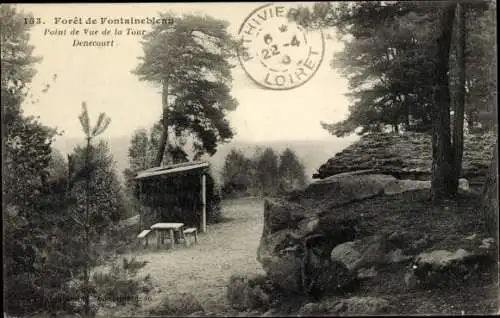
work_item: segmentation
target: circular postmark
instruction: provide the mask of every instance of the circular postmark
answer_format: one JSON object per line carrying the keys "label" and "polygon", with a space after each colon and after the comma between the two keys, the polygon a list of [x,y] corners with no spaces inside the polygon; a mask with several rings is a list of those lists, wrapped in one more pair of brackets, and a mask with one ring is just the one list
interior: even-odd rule
{"label": "circular postmark", "polygon": [[244,20],[238,32],[240,43],[238,50],[238,57],[242,67],[250,78],[257,84],[270,89],[283,90],[299,87],[312,78],[320,66],[324,55],[324,39],[321,30],[309,31],[288,19],[288,12],[285,6],[276,4],[267,4],[256,9]]}

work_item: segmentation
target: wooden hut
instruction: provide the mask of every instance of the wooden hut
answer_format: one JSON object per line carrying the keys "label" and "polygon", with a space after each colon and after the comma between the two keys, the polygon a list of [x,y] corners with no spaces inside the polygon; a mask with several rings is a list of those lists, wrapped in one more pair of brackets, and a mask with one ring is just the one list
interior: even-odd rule
{"label": "wooden hut", "polygon": [[200,161],[189,162],[152,168],[139,172],[135,178],[137,182],[137,187],[141,209],[140,207],[139,225],[141,229],[149,228],[150,223],[163,222],[181,222],[191,226],[195,226],[199,228],[200,232],[206,232],[207,213],[206,192],[207,184],[206,177],[210,165],[208,162]]}

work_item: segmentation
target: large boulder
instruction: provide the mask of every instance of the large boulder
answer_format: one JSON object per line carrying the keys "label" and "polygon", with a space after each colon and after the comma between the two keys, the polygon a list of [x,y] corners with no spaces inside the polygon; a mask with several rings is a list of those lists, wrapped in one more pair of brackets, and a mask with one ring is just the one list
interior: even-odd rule
{"label": "large boulder", "polygon": [[333,248],[338,245],[355,239],[358,222],[357,216],[350,217],[330,214],[331,208],[345,205],[357,201],[384,194],[384,189],[390,184],[397,181],[394,177],[381,174],[372,174],[368,172],[358,172],[339,175],[316,182],[301,191],[296,191],[287,198],[269,198],[265,201],[264,214],[264,227],[256,259],[261,263],[269,278],[285,292],[300,293],[320,293],[332,289],[345,288],[353,282],[354,277],[347,267],[341,262],[330,259],[330,254]]}
{"label": "large boulder", "polygon": [[[412,259],[412,256],[406,255],[402,248],[406,246],[398,233],[388,236],[376,235],[354,241],[347,242],[339,245],[334,248],[331,253],[331,260],[338,261],[345,265],[353,274],[361,278],[366,277],[370,277],[376,275],[376,270],[389,265],[403,263]],[[394,243],[395,239],[402,240]],[[406,252],[409,248],[404,248]]]}
{"label": "large boulder", "polygon": [[[428,133],[405,132],[404,134],[384,133],[374,133],[362,136],[360,140],[336,154],[325,163],[319,167],[318,172],[312,177],[322,179],[336,174],[360,170],[373,170],[379,173],[390,174],[402,179],[429,180],[431,176],[432,154],[431,139]],[[495,132],[485,134],[465,134],[464,139],[464,147],[462,177],[466,178],[473,184],[482,183],[485,179],[490,161],[495,153],[494,148],[497,138]]]}
{"label": "large boulder", "polygon": [[336,205],[343,205],[355,201],[370,198],[384,193],[384,189],[398,180],[390,175],[374,173],[369,170],[338,174],[315,182],[307,187],[304,192],[305,196],[311,199],[321,201],[325,200]]}
{"label": "large boulder", "polygon": [[[381,238],[374,237],[358,244],[355,248],[362,256],[362,266],[356,265],[356,270],[352,270],[354,259],[359,257],[349,249],[342,252],[353,255],[345,255],[340,258],[332,257],[332,249],[343,243],[359,240],[360,233],[366,230],[366,221],[362,213],[354,214],[346,213],[344,207],[355,202],[384,195],[390,195],[427,187],[427,183],[423,181],[407,180],[399,180],[393,176],[365,171],[339,174],[313,183],[304,189],[290,193],[287,197],[267,198],[264,205],[264,226],[256,258],[262,265],[268,276],[276,286],[286,292],[299,293],[319,293],[332,289],[345,288],[355,281],[357,269],[367,269],[378,264],[392,263],[407,260],[408,251],[415,250],[421,251],[420,246],[426,245],[426,241],[417,244],[420,238],[398,236]],[[405,246],[387,245],[389,241],[402,243],[409,242]]]}
{"label": "large boulder", "polygon": [[[407,179],[403,180],[398,180],[389,184],[385,189],[384,194],[391,195],[409,191],[427,189],[431,189],[431,181],[427,180],[412,180]],[[463,191],[469,191],[470,189],[468,180],[464,178],[459,178],[459,189]]]}

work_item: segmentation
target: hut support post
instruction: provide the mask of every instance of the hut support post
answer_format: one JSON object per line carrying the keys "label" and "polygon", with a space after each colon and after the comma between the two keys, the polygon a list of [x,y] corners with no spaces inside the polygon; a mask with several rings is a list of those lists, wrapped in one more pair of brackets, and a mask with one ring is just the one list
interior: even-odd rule
{"label": "hut support post", "polygon": [[206,177],[205,173],[202,173],[201,178],[201,191],[202,207],[201,228],[201,232],[206,232]]}
{"label": "hut support post", "polygon": [[143,230],[143,226],[144,220],[143,221],[144,215],[143,203],[142,194],[143,189],[142,185],[142,181],[140,181],[138,182],[139,192],[139,231],[141,231]]}

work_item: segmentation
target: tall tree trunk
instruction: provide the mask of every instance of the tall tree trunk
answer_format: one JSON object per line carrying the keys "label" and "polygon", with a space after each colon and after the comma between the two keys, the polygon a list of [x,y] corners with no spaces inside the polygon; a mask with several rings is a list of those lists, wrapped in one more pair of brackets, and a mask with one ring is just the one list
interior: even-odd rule
{"label": "tall tree trunk", "polygon": [[453,159],[453,172],[454,176],[451,190],[453,191],[452,194],[456,194],[458,187],[458,182],[462,168],[463,150],[464,122],[465,96],[465,60],[466,32],[466,18],[465,3],[458,3],[457,8],[457,30],[458,32],[456,49],[457,67],[457,86],[455,100],[454,122],[453,131],[453,148],[454,152]]}
{"label": "tall tree trunk", "polygon": [[168,81],[164,79],[162,89],[162,121],[163,129],[161,137],[159,142],[158,151],[155,158],[154,165],[155,167],[159,167],[162,163],[165,152],[168,142],[168,130],[169,126],[168,115]]}
{"label": "tall tree trunk", "polygon": [[434,89],[434,104],[432,108],[432,157],[433,155],[431,188],[433,201],[438,201],[450,197],[453,176],[452,161],[452,156],[450,120],[450,98],[448,73],[449,69],[449,56],[455,11],[456,4],[445,4],[440,17],[439,30],[440,33],[437,39],[437,50]]}
{"label": "tall tree trunk", "polygon": [[485,230],[488,234],[490,236],[494,238],[498,241],[498,223],[499,217],[498,176],[498,143],[496,143],[494,151],[494,157],[490,166],[486,180],[483,187],[481,205],[481,209]]}

